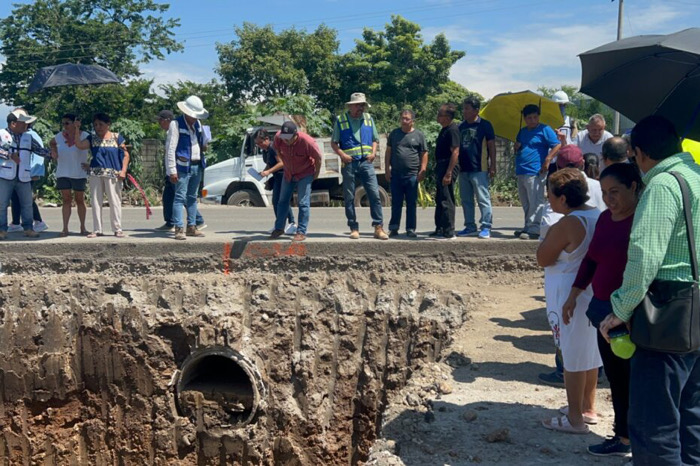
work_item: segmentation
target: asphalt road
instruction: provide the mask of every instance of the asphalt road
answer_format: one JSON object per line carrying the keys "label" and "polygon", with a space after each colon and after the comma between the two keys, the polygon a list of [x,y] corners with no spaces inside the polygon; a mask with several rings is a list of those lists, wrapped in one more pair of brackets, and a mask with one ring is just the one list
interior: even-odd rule
{"label": "asphalt road", "polygon": [[[70,223],[71,235],[66,238],[60,238],[58,233],[62,230],[61,208],[40,207],[41,214],[49,229],[41,234],[40,238],[28,241],[82,242],[87,241],[129,241],[142,240],[159,242],[171,238],[173,234],[154,230],[163,223],[162,211],[161,207],[153,207],[153,215],[147,221],[145,207],[123,207],[123,229],[130,237],[124,240],[117,240],[112,236],[88,240],[78,235],[79,226],[75,209],[72,214]],[[208,227],[203,231],[206,237],[189,240],[205,242],[212,241],[218,242],[236,239],[266,239],[268,230],[272,228],[274,220],[272,208],[247,208],[223,206],[199,205]],[[308,232],[308,241],[329,241],[346,239],[349,232],[343,208],[332,208],[312,207]],[[494,228],[492,232],[492,240],[505,239],[513,239],[513,231],[522,226],[523,216],[521,207],[494,207]],[[434,208],[418,209],[418,229],[419,239],[426,236],[434,230]],[[361,239],[371,239],[373,234],[369,208],[358,208],[358,218],[360,225]],[[105,233],[109,235],[109,210],[106,206],[103,210],[103,222]],[[7,242],[26,240],[21,233],[9,233]],[[463,219],[461,208],[457,207],[456,219],[458,229],[462,229]],[[88,230],[92,230],[92,210],[88,209],[86,225]],[[390,208],[384,208],[385,226],[390,218]],[[405,239],[403,234],[397,239]]]}

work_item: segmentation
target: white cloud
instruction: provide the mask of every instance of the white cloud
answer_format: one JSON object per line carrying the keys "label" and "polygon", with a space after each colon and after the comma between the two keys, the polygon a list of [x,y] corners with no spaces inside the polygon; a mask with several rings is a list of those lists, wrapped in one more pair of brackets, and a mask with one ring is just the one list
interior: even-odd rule
{"label": "white cloud", "polygon": [[211,68],[193,65],[191,63],[167,59],[163,61],[152,62],[142,66],[141,70],[143,78],[154,80],[151,90],[159,95],[163,95],[159,88],[160,84],[174,84],[180,81],[190,81],[198,83],[205,83],[211,81],[215,76],[214,70]]}
{"label": "white cloud", "polygon": [[422,28],[421,32],[426,42],[430,42],[439,34],[444,34],[453,49],[459,49],[460,47],[454,44],[465,44],[472,47],[479,47],[487,45],[487,42],[474,31],[469,31],[462,25],[453,24],[455,25],[432,27],[426,27]]}
{"label": "white cloud", "polygon": [[[488,99],[498,93],[528,89],[535,90],[539,86],[558,87],[564,84],[579,86],[581,73],[579,54],[616,39],[616,17],[608,17],[591,25],[581,23],[551,28],[551,23],[534,24],[526,29],[492,36],[492,41],[476,53],[468,52],[466,56],[454,65],[451,71],[451,78]],[[636,10],[630,18],[635,24],[634,34],[658,33],[660,29],[677,19],[682,12],[667,4],[651,3],[648,8]],[[469,33],[486,37],[490,35]]]}

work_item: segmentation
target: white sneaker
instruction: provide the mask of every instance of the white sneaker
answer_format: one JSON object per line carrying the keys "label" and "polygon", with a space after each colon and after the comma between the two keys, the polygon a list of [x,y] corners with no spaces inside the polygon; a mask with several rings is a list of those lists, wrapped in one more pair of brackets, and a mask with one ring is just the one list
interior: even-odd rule
{"label": "white sneaker", "polygon": [[42,232],[48,229],[48,226],[45,222],[41,221],[42,222],[37,222],[35,221],[33,225],[33,230],[37,232]]}
{"label": "white sneaker", "polygon": [[290,224],[288,224],[285,229],[285,234],[288,235],[292,235],[296,234],[297,228],[296,224],[292,223]]}
{"label": "white sneaker", "polygon": [[24,231],[21,225],[17,225],[12,224],[8,225],[8,229],[7,232],[10,233],[18,232],[22,232]]}

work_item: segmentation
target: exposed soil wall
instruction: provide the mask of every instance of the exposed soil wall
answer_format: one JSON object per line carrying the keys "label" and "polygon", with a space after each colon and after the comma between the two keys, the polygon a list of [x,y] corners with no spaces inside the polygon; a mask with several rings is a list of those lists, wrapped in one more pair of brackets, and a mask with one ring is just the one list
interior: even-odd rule
{"label": "exposed soil wall", "polygon": [[[358,463],[366,459],[377,434],[388,395],[402,388],[417,366],[437,359],[453,331],[469,317],[470,297],[441,291],[416,279],[409,258],[362,268],[363,259],[295,258],[232,264],[229,276],[216,271],[222,258],[216,254],[190,259],[172,256],[170,262],[194,273],[163,273],[156,258],[116,260],[109,254],[101,258],[47,256],[42,264],[18,255],[2,258],[5,274],[0,281],[0,457],[4,464],[174,465],[272,464],[307,465]],[[267,391],[253,422],[242,427],[209,424],[178,414],[173,393],[175,372],[193,350],[212,345],[227,346],[246,356],[258,369]],[[482,266],[502,267],[503,262],[487,259]],[[69,272],[71,261],[86,273]]]}

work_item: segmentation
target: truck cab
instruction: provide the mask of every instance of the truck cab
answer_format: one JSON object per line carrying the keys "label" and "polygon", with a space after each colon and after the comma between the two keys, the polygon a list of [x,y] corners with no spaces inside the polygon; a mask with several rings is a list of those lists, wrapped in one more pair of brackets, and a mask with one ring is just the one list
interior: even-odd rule
{"label": "truck cab", "polygon": [[[247,129],[240,153],[226,160],[205,168],[202,202],[238,206],[268,207],[272,205],[272,191],[265,188],[266,179],[258,180],[248,172],[251,168],[257,172],[264,171],[265,165],[261,150],[255,145],[253,135],[260,128],[266,129],[273,138],[284,122],[290,120],[288,116],[274,115],[275,116],[260,117],[261,127]],[[340,158],[332,151],[330,138],[315,138],[323,157],[322,166],[318,178],[312,183],[312,205],[330,205],[331,199],[343,199],[341,164]],[[380,189],[380,196],[383,207],[391,204],[387,191],[389,187],[384,177],[384,155],[386,148],[386,137],[382,136],[374,164]],[[356,206],[368,206],[367,198],[361,183],[356,190]]]}

